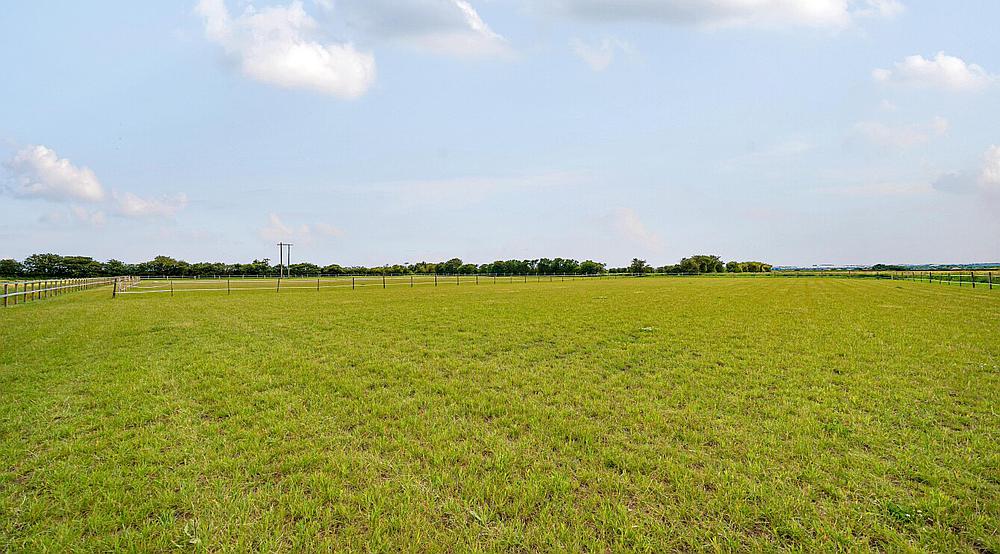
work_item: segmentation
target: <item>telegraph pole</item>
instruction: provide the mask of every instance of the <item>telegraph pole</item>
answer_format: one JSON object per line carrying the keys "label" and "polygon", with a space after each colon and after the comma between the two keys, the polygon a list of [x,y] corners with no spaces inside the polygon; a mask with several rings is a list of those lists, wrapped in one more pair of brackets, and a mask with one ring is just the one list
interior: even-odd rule
{"label": "telegraph pole", "polygon": [[284,276],[285,251],[285,247],[287,247],[287,261],[290,266],[290,250],[293,245],[294,244],[288,243],[278,242],[279,250],[279,278]]}

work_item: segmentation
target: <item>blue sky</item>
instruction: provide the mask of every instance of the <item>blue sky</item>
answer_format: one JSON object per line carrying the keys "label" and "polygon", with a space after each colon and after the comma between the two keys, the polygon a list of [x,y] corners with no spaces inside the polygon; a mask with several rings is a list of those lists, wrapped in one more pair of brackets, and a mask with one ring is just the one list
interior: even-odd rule
{"label": "blue sky", "polygon": [[275,258],[276,241],[294,242],[293,261],[368,265],[459,257],[478,263],[500,258],[576,257],[622,264],[637,256],[659,265],[696,252],[782,264],[999,261],[1000,249],[1000,3],[992,1],[935,2],[910,0],[719,0],[710,4],[676,0],[307,0],[292,2],[200,0],[189,2],[10,2],[0,18],[0,258],[50,252],[139,261],[163,254],[194,261]]}

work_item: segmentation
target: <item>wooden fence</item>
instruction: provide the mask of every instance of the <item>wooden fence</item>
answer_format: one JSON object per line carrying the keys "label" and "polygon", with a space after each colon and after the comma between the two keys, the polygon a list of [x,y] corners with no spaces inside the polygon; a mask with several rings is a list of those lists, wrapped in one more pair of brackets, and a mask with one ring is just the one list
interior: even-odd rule
{"label": "wooden fence", "polygon": [[137,280],[132,277],[97,277],[95,278],[69,278],[3,282],[0,296],[4,307],[57,296],[72,292],[112,285],[117,290],[122,287],[122,291]]}

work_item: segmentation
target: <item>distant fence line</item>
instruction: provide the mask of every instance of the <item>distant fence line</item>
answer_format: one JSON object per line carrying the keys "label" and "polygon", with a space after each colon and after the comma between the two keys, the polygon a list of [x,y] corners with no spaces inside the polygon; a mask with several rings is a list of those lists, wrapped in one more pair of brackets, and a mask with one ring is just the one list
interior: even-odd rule
{"label": "distant fence line", "polygon": [[119,289],[112,295],[131,294],[198,292],[226,292],[256,290],[272,290],[276,292],[293,289],[310,289],[318,291],[327,288],[348,288],[404,286],[412,287],[419,286],[476,285],[483,283],[492,284],[567,281],[590,279],[610,279],[633,276],[626,274],[593,274],[589,275],[567,274],[563,275],[467,274],[411,274],[407,275],[334,275],[284,278],[272,277],[253,278],[240,276],[222,277],[214,279],[202,277],[194,278],[180,278],[164,276],[140,278],[126,289]]}
{"label": "distant fence line", "polygon": [[126,287],[117,286],[112,294],[142,294],[196,292],[224,292],[230,295],[233,291],[270,290],[276,292],[295,289],[309,289],[318,291],[328,288],[347,288],[405,286],[411,287],[420,286],[498,284],[629,278],[678,277],[751,277],[770,278],[816,277],[902,280],[932,283],[966,285],[974,288],[979,284],[993,290],[994,280],[992,271],[985,274],[942,272],[861,272],[813,273],[774,272],[770,273],[728,273],[706,274],[666,273],[608,273],[583,275],[571,274],[550,275],[534,274],[447,274],[369,275],[323,275],[282,278],[274,276],[251,277],[247,276],[235,276],[211,278],[202,276],[181,277],[159,276],[138,278]]}
{"label": "distant fence line", "polygon": [[976,288],[977,284],[985,286],[991,291],[996,283],[1000,289],[1000,271],[995,282],[993,271],[974,271],[947,271],[903,271],[881,272],[866,271],[850,272],[801,272],[785,271],[773,272],[780,277],[830,277],[853,278],[883,279],[945,284],[954,284]]}
{"label": "distant fence line", "polygon": [[23,281],[2,282],[2,303],[4,307],[65,294],[71,292],[89,289],[102,286],[113,285],[117,277],[99,277],[93,278],[54,279]]}
{"label": "distant fence line", "polygon": [[727,273],[705,274],[671,273],[641,273],[561,274],[555,275],[533,274],[448,274],[318,275],[306,277],[291,277],[235,275],[231,276],[131,276],[54,279],[3,282],[0,298],[4,307],[102,286],[112,286],[112,298],[124,294],[141,294],[210,291],[232,293],[232,291],[306,289],[379,287],[478,284],[519,283],[649,277],[746,277],[779,278],[812,277],[902,280],[993,289],[995,284],[1000,290],[1000,271],[996,280],[993,272],[957,271],[903,271],[885,272],[863,271],[775,271],[759,273]]}

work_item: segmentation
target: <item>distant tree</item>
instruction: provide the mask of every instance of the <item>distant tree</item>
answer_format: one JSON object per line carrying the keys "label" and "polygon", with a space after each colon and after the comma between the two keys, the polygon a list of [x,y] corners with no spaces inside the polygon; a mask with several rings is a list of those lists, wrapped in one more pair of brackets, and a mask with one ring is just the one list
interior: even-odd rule
{"label": "distant tree", "polygon": [[0,276],[11,278],[20,276],[23,272],[22,264],[13,259],[0,259]]}
{"label": "distant tree", "polygon": [[76,278],[82,278],[102,275],[103,271],[103,265],[99,262],[90,257],[82,256],[66,256],[61,258],[61,270],[59,275]]}
{"label": "distant tree", "polygon": [[254,259],[252,263],[248,264],[244,264],[241,268],[243,275],[274,275],[278,273],[277,267],[271,266],[269,257],[261,260]]}
{"label": "distant tree", "polygon": [[695,274],[700,273],[700,266],[697,260],[693,257],[688,258],[683,258],[679,265],[679,271],[682,273]]}
{"label": "distant tree", "polygon": [[217,262],[198,262],[200,263],[191,264],[188,272],[190,275],[201,276],[207,276],[222,275],[228,273],[228,268],[225,264]]}
{"label": "distant tree", "polygon": [[318,265],[310,263],[296,263],[288,266],[288,274],[291,276],[314,276],[321,273],[321,269]]}
{"label": "distant tree", "polygon": [[681,260],[680,265],[680,271],[684,273],[698,274],[701,273],[718,273],[725,272],[726,268],[722,261],[718,256],[710,255],[695,255]]}
{"label": "distant tree", "polygon": [[121,276],[136,273],[133,267],[118,260],[112,259],[102,264],[102,274],[110,276]]}
{"label": "distant tree", "polygon": [[442,274],[453,274],[458,273],[463,263],[461,259],[457,258],[454,258],[444,262],[437,264],[436,272]]}
{"label": "distant tree", "polygon": [[592,275],[606,273],[606,264],[590,260],[585,260],[579,264],[579,273],[586,275]]}
{"label": "distant tree", "polygon": [[652,268],[648,265],[646,261],[638,258],[633,258],[628,268],[628,272],[636,274],[642,274],[651,272]]}
{"label": "distant tree", "polygon": [[23,275],[31,277],[53,277],[66,276],[66,268],[63,262],[63,257],[58,255],[49,253],[50,254],[34,254],[26,258],[22,264],[23,270]]}

